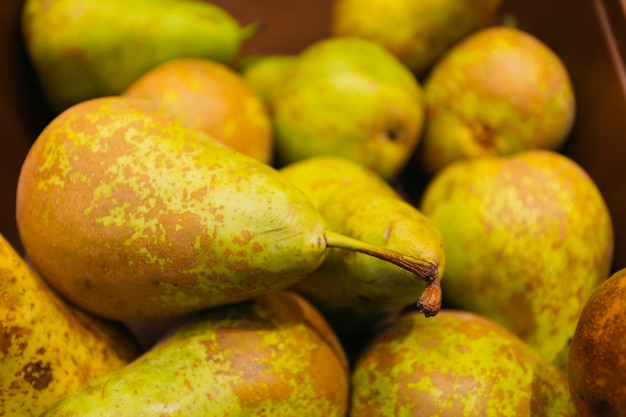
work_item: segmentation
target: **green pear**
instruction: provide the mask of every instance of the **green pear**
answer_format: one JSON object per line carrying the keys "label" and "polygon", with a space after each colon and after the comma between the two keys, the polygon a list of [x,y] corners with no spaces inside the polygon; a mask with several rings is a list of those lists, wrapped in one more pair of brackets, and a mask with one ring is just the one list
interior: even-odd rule
{"label": "green pear", "polygon": [[[238,302],[289,287],[322,264],[329,247],[341,247],[351,251],[361,251],[403,266],[437,286],[437,266],[427,261],[355,240],[332,231],[304,193],[268,165],[222,144],[205,133],[190,128],[148,100],[117,96],[88,100],[73,106],[53,119],[37,138],[26,157],[18,179],[16,212],[18,229],[25,249],[37,268],[51,285],[75,304],[94,314],[121,321],[137,321],[172,317],[219,305]],[[424,306],[427,312],[438,305]]]}
{"label": "green pear", "polygon": [[[438,267],[438,276],[443,277],[445,266],[445,256],[441,234],[427,217],[405,201],[391,185],[370,169],[341,157],[329,156],[316,156],[292,163],[280,169],[280,173],[304,192],[324,218],[332,230],[358,240],[427,260]],[[424,290],[424,284],[404,269],[363,254],[356,254],[331,248],[321,266],[291,288],[309,298],[324,313],[340,336],[360,332],[369,328],[375,323],[398,312],[417,301]]]}
{"label": "green pear", "polygon": [[357,36],[377,42],[394,54],[410,69],[417,75],[423,75],[442,54],[456,42],[473,32],[494,23],[502,0],[476,0],[468,1],[446,0],[396,0],[385,2],[374,0],[334,0],[332,4],[330,29],[333,36]]}
{"label": "green pear", "polygon": [[37,417],[54,403],[89,381],[118,370],[136,358],[140,353],[138,344],[127,330],[121,324],[104,321],[86,314],[67,303],[46,285],[38,274],[4,237],[0,235],[0,376],[0,415],[16,417]]}
{"label": "green pear", "polygon": [[448,306],[479,312],[508,328],[535,349],[548,361],[554,361],[563,349],[567,349],[583,306],[595,287],[608,276],[612,261],[614,240],[611,217],[600,191],[585,170],[568,157],[551,150],[529,150],[510,156],[490,156],[460,160],[446,166],[432,178],[423,193],[420,208],[441,231],[446,250],[446,279],[442,281]]}
{"label": "green pear", "polygon": [[422,89],[415,77],[396,57],[374,42],[354,37],[335,37],[318,40],[299,53],[291,69],[285,73],[281,85],[274,93],[271,105],[274,117],[278,164],[280,166],[312,156],[327,154],[341,156],[369,167],[386,179],[393,179],[404,166],[418,144],[423,127],[424,113]]}
{"label": "green pear", "polygon": [[44,92],[52,109],[59,112],[78,102],[97,97],[120,94],[134,81],[150,69],[168,60],[179,57],[198,57],[228,63],[236,57],[244,41],[256,32],[256,24],[242,27],[236,19],[223,9],[206,1],[192,0],[109,0],[104,2],[96,0],[27,0],[23,6],[22,23],[23,36],[27,50]]}
{"label": "green pear", "polygon": [[283,81],[286,73],[293,65],[297,56],[290,54],[270,54],[249,56],[239,65],[238,69],[244,79],[268,107],[271,111],[271,104],[273,95]]}
{"label": "green pear", "polygon": [[461,158],[489,155],[507,155],[527,149],[545,149],[558,150],[567,139],[575,119],[575,97],[567,68],[558,55],[539,39],[528,33],[512,27],[498,26],[476,31],[455,45],[436,63],[424,84],[427,124],[418,154],[419,165],[428,173],[432,173],[451,161]]}
{"label": "green pear", "polygon": [[166,337],[132,363],[120,370],[86,384],[51,407],[42,417],[63,416],[103,417],[118,416],[149,417],[166,415],[170,417],[275,416],[337,417],[346,415],[348,406],[349,374],[343,351],[331,332],[317,326],[323,319],[320,314],[304,301],[289,293],[275,293],[244,304],[206,311],[194,317]]}
{"label": "green pear", "polygon": [[361,356],[353,372],[351,382],[352,389],[350,417],[423,416],[456,417],[462,416],[575,417],[576,413],[569,395],[565,373],[554,367],[512,333],[496,323],[482,316],[466,311],[443,309],[436,318],[426,319],[411,312],[399,318],[380,331]]}

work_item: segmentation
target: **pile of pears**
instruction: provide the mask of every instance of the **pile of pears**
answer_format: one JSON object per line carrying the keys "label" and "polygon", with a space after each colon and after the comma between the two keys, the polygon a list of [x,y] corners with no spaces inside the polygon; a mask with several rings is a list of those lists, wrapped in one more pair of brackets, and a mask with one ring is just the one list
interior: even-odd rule
{"label": "pile of pears", "polygon": [[[620,355],[601,319],[626,321],[615,298],[597,293],[613,272],[613,224],[600,190],[584,169],[560,151],[574,128],[576,101],[567,68],[558,55],[534,35],[502,21],[500,0],[333,1],[327,35],[294,54],[245,54],[245,43],[263,30],[262,20],[245,26],[225,9],[201,0],[141,0],[133,2],[84,0],[25,0],[22,24],[24,44],[52,114],[23,162],[16,191],[16,218],[24,253],[18,253],[0,235],[0,415],[25,416],[459,416],[464,415],[589,416],[617,408],[625,387],[613,384],[609,393],[592,389],[596,370],[585,346],[604,336],[601,377],[614,382],[611,355]],[[395,30],[381,30],[381,19]]]}

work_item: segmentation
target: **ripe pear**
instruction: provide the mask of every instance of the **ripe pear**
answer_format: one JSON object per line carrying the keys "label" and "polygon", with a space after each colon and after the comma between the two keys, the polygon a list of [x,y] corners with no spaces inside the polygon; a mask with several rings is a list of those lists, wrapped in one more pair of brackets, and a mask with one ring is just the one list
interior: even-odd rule
{"label": "ripe pear", "polygon": [[242,27],[236,19],[223,9],[209,2],[194,0],[109,0],[105,2],[94,0],[27,0],[23,5],[22,24],[23,36],[27,51],[52,110],[59,112],[81,101],[102,96],[121,94],[134,80],[156,65],[176,57],[197,57],[228,63],[236,57],[244,42],[256,33],[257,28],[254,24]]}
{"label": "ripe pear", "polygon": [[429,281],[437,279],[437,267],[430,262],[355,240],[332,231],[301,190],[291,184],[272,167],[220,143],[203,132],[186,127],[177,119],[147,100],[116,96],[88,100],[73,106],[52,120],[41,133],[26,156],[18,179],[16,213],[18,229],[25,249],[35,265],[50,284],[71,301],[94,314],[121,321],[137,321],[173,317],[215,306],[241,301],[289,287],[321,265],[329,246],[365,252],[403,266]]}
{"label": "ripe pear", "polygon": [[0,235],[0,373],[0,415],[16,417],[37,417],[54,403],[89,381],[118,370],[140,355],[137,343],[120,323],[114,323],[98,319],[86,314],[67,303],[46,285],[35,271],[4,237]]}
{"label": "ripe pear", "polygon": [[286,73],[292,66],[296,59],[297,55],[289,54],[276,54],[257,55],[248,57],[239,65],[239,70],[245,80],[266,105],[271,112],[271,103],[273,95],[283,81]]}
{"label": "ripe pear", "polygon": [[271,104],[275,129],[278,167],[309,157],[326,154],[345,157],[370,168],[386,179],[393,179],[404,166],[418,144],[422,130],[424,119],[422,88],[411,72],[392,54],[374,42],[354,37],[331,37],[313,43],[299,53],[291,69],[287,71],[278,89],[274,92]]}
{"label": "ripe pear", "polygon": [[175,58],[153,68],[134,81],[121,95],[151,100],[164,110],[168,111],[189,126],[207,133],[223,143],[258,160],[270,164],[273,154],[273,143],[270,117],[261,99],[238,72],[226,65],[218,62],[199,58]]}
{"label": "ripe pear", "polygon": [[324,321],[318,312],[292,294],[280,292],[259,298],[249,303],[202,312],[168,336],[127,367],[85,385],[50,408],[42,417],[63,416],[76,416],[105,417],[114,416],[150,417],[158,415],[193,417],[230,416],[345,416],[348,408],[348,386],[349,374],[343,352],[327,328],[318,328],[316,324]]}
{"label": "ripe pear", "polygon": [[357,36],[377,42],[394,54],[411,70],[417,75],[422,76],[442,54],[456,42],[473,32],[493,23],[501,6],[502,0],[474,0],[468,1],[446,0],[396,0],[385,2],[374,0],[334,0],[332,4],[330,29],[332,36]]}
{"label": "ripe pear", "polygon": [[359,358],[351,379],[352,393],[350,417],[423,416],[455,417],[462,416],[518,416],[547,417],[576,415],[568,390],[566,375],[550,364],[513,334],[491,320],[471,312],[443,309],[437,317],[428,320],[411,312],[397,319],[381,330]]}
{"label": "ripe pear", "polygon": [[566,156],[550,150],[529,150],[510,156],[492,156],[459,160],[445,167],[431,179],[423,193],[420,208],[441,231],[446,251],[446,279],[441,282],[448,306],[475,311],[485,315],[512,331],[540,353],[547,361],[554,361],[562,349],[567,349],[583,306],[597,285],[607,277],[612,263],[614,239],[611,215],[597,186],[582,167]]}
{"label": "ripe pear", "polygon": [[427,123],[418,153],[419,165],[428,173],[433,173],[449,162],[460,158],[490,155],[509,155],[519,151],[538,148],[558,150],[566,140],[575,120],[575,96],[567,68],[558,55],[539,39],[527,32],[512,27],[496,26],[475,32],[450,48],[435,65],[424,83]]}
{"label": "ripe pear", "polygon": [[620,416],[626,409],[626,347],[623,340],[626,333],[626,269],[618,270],[606,280],[599,285],[587,301],[580,316],[571,344],[569,355],[568,377],[570,389],[574,403],[581,417]]}
{"label": "ripe pear", "polygon": [[[393,187],[371,169],[344,158],[333,156],[316,156],[292,163],[280,169],[280,173],[304,192],[334,231],[370,244],[390,249],[429,261],[438,268],[438,276],[443,278],[445,266],[445,256],[441,234],[431,221],[422,213],[404,200]],[[414,275],[399,267],[363,254],[356,254],[331,248],[322,265],[291,288],[306,296],[320,309],[341,336],[360,332],[369,328],[375,323],[398,312],[417,301],[424,290],[423,282],[416,280]]]}

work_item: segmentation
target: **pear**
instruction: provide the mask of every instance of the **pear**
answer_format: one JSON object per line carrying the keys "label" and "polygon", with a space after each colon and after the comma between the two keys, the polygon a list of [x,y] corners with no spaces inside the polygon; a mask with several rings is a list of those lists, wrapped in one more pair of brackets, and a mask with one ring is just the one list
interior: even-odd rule
{"label": "pear", "polygon": [[315,309],[292,294],[280,292],[262,297],[245,304],[202,312],[176,330],[127,367],[85,385],[50,408],[42,417],[61,416],[78,416],[103,417],[114,416],[150,417],[158,415],[193,417],[230,416],[345,416],[347,412],[349,375],[343,352],[331,333],[315,325],[324,320]]}
{"label": "pear", "polygon": [[374,0],[334,0],[332,4],[330,29],[332,36],[357,36],[377,42],[394,54],[411,70],[417,75],[422,76],[445,51],[462,38],[495,22],[502,0],[476,0],[468,1],[446,0],[396,0],[385,2]]}
{"label": "pear", "polygon": [[206,1],[192,0],[109,0],[105,2],[94,0],[27,0],[23,5],[22,22],[23,39],[29,56],[51,108],[57,113],[78,102],[97,97],[120,94],[137,78],[153,67],[170,59],[180,57],[197,57],[228,63],[236,57],[245,41],[257,32],[256,24],[242,27],[236,19],[223,9]]}
{"label": "pear", "polygon": [[233,148],[265,163],[270,163],[273,155],[273,143],[270,117],[261,99],[238,72],[226,65],[218,62],[200,58],[175,58],[153,68],[134,81],[121,95],[151,100],[191,127],[205,132],[221,142]]}
{"label": "pear", "polygon": [[368,346],[356,365],[351,378],[352,393],[350,417],[419,416],[455,417],[460,416],[517,416],[548,417],[576,415],[568,390],[566,375],[550,364],[513,334],[491,320],[471,312],[443,309],[437,317],[428,320],[410,312],[386,326]]}
{"label": "pear", "polygon": [[[393,187],[372,170],[344,158],[332,156],[316,156],[295,162],[280,169],[280,173],[304,192],[324,218],[332,230],[376,246],[387,248],[428,261],[438,267],[438,276],[443,278],[445,266],[445,256],[441,234],[431,221],[422,213],[404,200]],[[397,313],[418,300],[424,289],[424,284],[416,280],[414,275],[399,267],[363,254],[356,254],[336,249],[331,249],[320,267],[297,283],[292,289],[306,296],[320,309],[341,336],[363,332],[377,322]]]}
{"label": "pear", "polygon": [[[26,157],[18,178],[16,213],[18,229],[25,249],[35,265],[49,283],[69,300],[93,314],[120,321],[135,321],[168,318],[215,306],[241,301],[289,287],[322,264],[329,247],[341,247],[351,251],[362,251],[406,268],[438,287],[437,266],[429,262],[353,239],[331,231],[304,193],[285,179],[272,167],[220,143],[201,131],[190,128],[148,100],[115,96],[88,100],[73,106],[53,119],[39,135]],[[428,314],[436,313],[438,299],[423,307]]]}
{"label": "pear", "polygon": [[269,111],[271,111],[271,104],[273,95],[283,81],[286,73],[293,65],[296,59],[297,55],[291,54],[283,54],[276,53],[272,54],[256,55],[246,57],[240,65],[238,70],[249,85],[267,106]]}
{"label": "pear", "polygon": [[277,165],[282,166],[308,157],[325,154],[345,157],[372,169],[388,180],[395,178],[418,145],[424,121],[424,113],[422,89],[416,78],[396,57],[374,42],[354,37],[333,37],[319,40],[311,44],[298,54],[296,61],[286,73],[271,102],[277,151]]}
{"label": "pear", "polygon": [[420,204],[421,211],[430,218],[441,232],[446,250],[446,279],[442,281],[447,306],[476,311],[492,319],[510,330],[539,352],[547,361],[554,361],[569,344],[584,304],[598,284],[608,276],[613,256],[614,236],[611,216],[601,194],[593,180],[582,167],[568,157],[551,150],[529,150],[510,156],[490,156],[459,160],[443,168],[427,185]]}
{"label": "pear", "polygon": [[134,360],[140,353],[136,342],[121,324],[104,321],[86,314],[67,303],[47,286],[38,274],[1,234],[0,236],[0,376],[0,415],[16,417],[36,417],[55,402],[92,380],[117,370]]}
{"label": "pear", "polygon": [[568,71],[560,57],[538,38],[520,29],[504,26],[496,26],[474,32],[449,49],[435,65],[423,85],[426,104],[427,123],[418,153],[419,164],[425,172],[431,174],[450,162],[460,158],[490,155],[508,155],[527,149],[544,149],[559,150],[568,137],[574,122],[576,110],[575,97]]}
{"label": "pear", "polygon": [[620,416],[626,409],[626,347],[623,340],[626,329],[626,268],[622,268],[613,273],[610,277],[599,285],[587,301],[580,316],[571,344],[569,355],[568,377],[570,389],[574,403],[581,417]]}

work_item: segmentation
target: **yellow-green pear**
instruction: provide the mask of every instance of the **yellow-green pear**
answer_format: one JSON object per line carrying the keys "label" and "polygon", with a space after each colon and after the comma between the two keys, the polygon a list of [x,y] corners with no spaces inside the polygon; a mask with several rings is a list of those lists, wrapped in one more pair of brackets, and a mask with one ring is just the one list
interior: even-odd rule
{"label": "yellow-green pear", "polygon": [[86,314],[67,303],[56,293],[50,289],[37,273],[4,237],[0,235],[0,415],[15,417],[37,417],[54,403],[89,381],[117,370],[134,360],[140,353],[137,343],[128,331],[121,324],[104,321]]}
{"label": "yellow-green pear", "polygon": [[271,104],[276,136],[277,165],[282,166],[311,156],[324,155],[341,156],[370,168],[386,179],[395,178],[404,166],[419,143],[424,120],[424,113],[422,89],[416,78],[396,57],[375,42],[355,37],[330,37],[312,43],[299,53],[292,67],[286,72],[278,89],[274,92]]}
{"label": "yellow-green pear", "polygon": [[427,122],[418,153],[419,164],[425,172],[432,174],[446,164],[460,158],[494,155],[508,155],[527,149],[545,149],[558,150],[567,138],[574,123],[576,110],[575,96],[568,70],[558,55],[539,39],[528,32],[509,26],[495,26],[475,32],[450,48],[442,58],[438,60],[424,83]]}
{"label": "yellow-green pear", "polygon": [[[316,156],[292,163],[280,169],[280,173],[304,192],[332,229],[350,237],[426,260],[437,266],[439,278],[443,277],[445,268],[445,255],[441,234],[431,221],[416,208],[405,201],[393,187],[372,170],[344,158],[332,156]],[[375,323],[417,302],[424,290],[424,283],[415,279],[414,275],[398,267],[363,254],[355,254],[340,250],[330,249],[322,265],[295,285],[293,289],[308,297],[324,313],[341,337],[371,329]]]}
{"label": "yellow-green pear", "polygon": [[357,36],[374,41],[382,45],[396,56],[417,75],[423,75],[442,54],[456,42],[473,32],[494,23],[501,5],[502,0],[394,0],[390,1],[370,0],[334,0],[332,4],[330,29],[333,36]]}
{"label": "yellow-green pear", "polygon": [[512,416],[521,417],[572,417],[577,416],[569,393],[565,374],[553,366],[516,336],[488,318],[468,311],[443,309],[437,317],[427,319],[411,312],[397,319],[381,330],[359,358],[351,378],[351,417],[426,416],[451,417]]}
{"label": "yellow-green pear", "polygon": [[268,107],[271,112],[271,103],[274,92],[278,89],[280,85],[284,80],[284,76],[292,66],[296,59],[297,55],[289,54],[277,54],[270,54],[249,56],[239,65],[239,70],[244,79]]}
{"label": "yellow-green pear", "polygon": [[[361,251],[403,266],[428,281],[437,280],[437,266],[428,261],[356,240],[332,231],[304,193],[270,166],[220,143],[201,131],[192,129],[148,100],[115,96],[87,100],[69,108],[49,123],[36,140],[25,159],[18,179],[16,212],[18,229],[26,251],[39,271],[54,288],[74,303],[95,314],[122,321],[137,321],[172,317],[215,306],[237,302],[289,287],[321,265],[329,247],[341,247],[351,251]],[[437,310],[438,304],[426,305],[424,311]]]}
{"label": "yellow-green pear", "polygon": [[611,215],[597,186],[584,169],[567,156],[548,150],[529,150],[510,156],[491,156],[458,160],[445,167],[431,179],[423,193],[420,208],[433,222],[441,232],[446,250],[446,279],[441,280],[447,306],[476,311],[494,320],[510,330],[539,352],[545,360],[554,361],[561,352],[568,347],[584,304],[596,286],[608,276],[613,256],[614,236]]}
{"label": "yellow-green pear", "polygon": [[237,56],[243,43],[256,32],[256,25],[242,27],[237,20],[225,10],[209,2],[201,0],[106,0],[28,0],[24,3],[22,17],[22,30],[27,51],[52,110],[58,112],[87,99],[122,93],[130,84],[150,69],[173,58],[194,57],[229,63]]}
{"label": "yellow-green pear", "polygon": [[287,292],[278,292],[243,304],[209,310],[198,314],[159,342],[134,362],[116,372],[88,383],[50,408],[42,417],[64,416],[103,417],[150,417],[157,416],[180,417],[267,416],[340,417],[347,415],[348,404],[349,374],[344,352],[321,315],[302,298]]}

